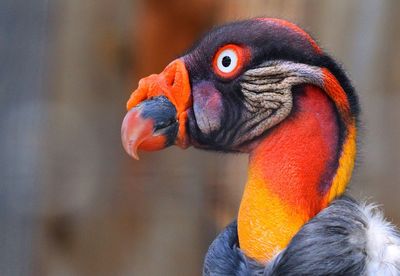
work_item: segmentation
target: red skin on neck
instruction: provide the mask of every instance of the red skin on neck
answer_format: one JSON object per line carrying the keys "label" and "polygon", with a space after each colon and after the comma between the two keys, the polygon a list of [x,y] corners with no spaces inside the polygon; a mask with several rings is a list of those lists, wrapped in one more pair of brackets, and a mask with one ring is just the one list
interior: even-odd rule
{"label": "red skin on neck", "polygon": [[238,226],[240,247],[249,256],[261,262],[266,262],[278,251],[282,250],[288,243],[301,226],[326,206],[325,194],[328,190],[337,169],[339,145],[339,129],[337,113],[334,106],[327,96],[320,88],[310,85],[304,87],[303,92],[295,97],[295,110],[290,116],[277,126],[254,147],[250,154],[249,177],[241,204],[238,219]]}

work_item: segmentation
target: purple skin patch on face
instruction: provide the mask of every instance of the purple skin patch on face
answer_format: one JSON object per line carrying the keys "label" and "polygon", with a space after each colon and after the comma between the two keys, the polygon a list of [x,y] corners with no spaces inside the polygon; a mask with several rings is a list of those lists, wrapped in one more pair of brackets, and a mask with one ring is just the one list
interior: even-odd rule
{"label": "purple skin patch on face", "polygon": [[221,116],[223,112],[223,108],[222,99],[220,92],[215,88],[211,82],[204,81],[197,84],[192,88],[193,102],[193,108],[194,114],[197,124],[199,128],[203,134],[209,134],[214,131],[218,130],[221,126]]}

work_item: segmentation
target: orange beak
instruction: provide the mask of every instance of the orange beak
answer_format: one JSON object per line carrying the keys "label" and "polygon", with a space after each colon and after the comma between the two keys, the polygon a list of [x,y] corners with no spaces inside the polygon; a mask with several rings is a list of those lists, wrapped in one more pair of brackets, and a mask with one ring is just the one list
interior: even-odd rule
{"label": "orange beak", "polygon": [[192,106],[191,91],[188,73],[184,63],[180,58],[172,62],[159,74],[154,74],[140,80],[139,86],[131,95],[127,103],[128,112],[123,120],[121,132],[123,146],[130,156],[138,159],[137,151],[140,150],[152,151],[159,150],[174,144],[184,148],[189,147],[189,139],[186,131],[187,115],[187,110]]}

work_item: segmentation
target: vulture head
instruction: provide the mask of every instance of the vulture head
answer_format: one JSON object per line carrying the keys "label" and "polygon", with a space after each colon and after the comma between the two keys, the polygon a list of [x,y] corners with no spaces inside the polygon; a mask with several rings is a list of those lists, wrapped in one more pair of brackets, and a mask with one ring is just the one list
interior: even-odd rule
{"label": "vulture head", "polygon": [[266,263],[278,252],[284,249],[303,225],[344,192],[352,173],[356,152],[356,127],[359,110],[356,96],[348,79],[339,65],[318,46],[311,36],[295,25],[284,20],[268,18],[257,18],[224,25],[209,32],[185,54],[173,61],[160,73],[143,78],[127,102],[127,112],[122,125],[122,141],[125,149],[133,158],[138,158],[138,150],[148,151],[159,150],[175,144],[183,149],[192,146],[203,149],[226,152],[239,152],[249,154],[248,178],[238,216],[237,227],[240,248],[245,254],[261,263]]}

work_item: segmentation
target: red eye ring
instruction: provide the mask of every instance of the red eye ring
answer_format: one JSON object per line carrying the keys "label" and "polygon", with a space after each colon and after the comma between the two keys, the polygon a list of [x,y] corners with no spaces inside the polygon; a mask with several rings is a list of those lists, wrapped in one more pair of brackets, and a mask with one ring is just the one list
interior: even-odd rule
{"label": "red eye ring", "polygon": [[213,69],[215,73],[219,76],[223,78],[232,78],[236,76],[247,62],[250,56],[250,52],[248,48],[233,44],[227,44],[219,49],[214,56],[213,61]]}

